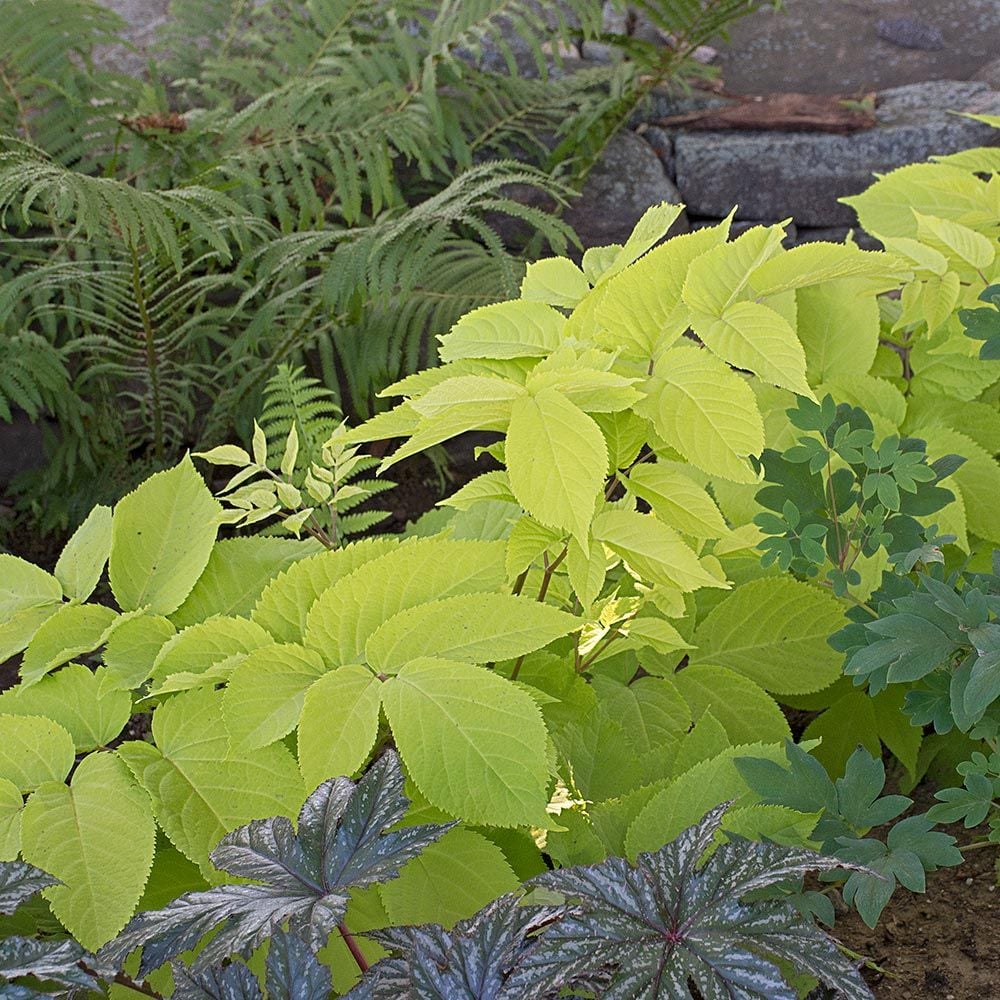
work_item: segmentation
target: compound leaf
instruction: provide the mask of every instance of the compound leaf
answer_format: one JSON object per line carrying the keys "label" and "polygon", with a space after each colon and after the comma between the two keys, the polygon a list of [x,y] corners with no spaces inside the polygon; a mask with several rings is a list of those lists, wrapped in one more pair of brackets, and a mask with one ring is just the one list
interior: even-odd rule
{"label": "compound leaf", "polygon": [[791,730],[780,707],[759,684],[730,669],[709,664],[698,663],[689,665],[674,675],[673,682],[690,707],[692,715],[697,718],[709,710],[723,727],[733,745],[755,742],[782,742],[791,737]]}
{"label": "compound leaf", "polygon": [[501,594],[465,594],[425,603],[403,611],[388,620],[369,638],[365,648],[366,658],[373,668],[386,673],[394,672],[411,660],[426,656],[476,663],[511,659],[538,649],[580,627],[582,620],[550,606],[527,598]]}
{"label": "compound leaf", "polygon": [[223,835],[255,817],[293,814],[303,800],[303,788],[296,764],[285,746],[276,744],[243,754],[237,759],[230,759],[222,706],[223,693],[207,687],[178,695],[158,707],[153,714],[152,731],[155,745],[136,741],[123,744],[117,751],[149,793],[157,820],[177,848],[199,866],[207,879],[215,876],[208,859],[210,851]]}
{"label": "compound leaf", "polygon": [[734,367],[753,371],[767,382],[812,398],[812,392],[806,381],[806,360],[804,350],[788,320],[773,309],[758,302],[743,301],[732,304],[718,317],[695,314],[692,325],[699,338],[713,353]]}
{"label": "compound leaf", "polygon": [[45,716],[62,726],[71,736],[77,752],[86,752],[106,745],[121,733],[131,716],[132,702],[128,692],[104,688],[104,669],[94,672],[80,664],[70,664],[54,674],[44,677],[38,684],[27,688],[17,687],[0,694],[0,714]]}
{"label": "compound leaf", "polygon": [[280,642],[301,642],[305,632],[307,615],[318,596],[338,581],[363,565],[393,550],[398,544],[395,539],[375,538],[357,541],[337,550],[322,552],[294,563],[265,586],[256,603],[251,618],[270,632]]}
{"label": "compound leaf", "polygon": [[689,592],[702,587],[725,588],[727,584],[711,574],[701,564],[697,555],[677,532],[651,515],[621,510],[607,510],[598,514],[593,520],[593,535],[620,556],[643,579]]}
{"label": "compound leaf", "polygon": [[75,761],[75,750],[71,735],[53,720],[40,716],[0,715],[0,776],[9,780],[24,794],[47,782],[61,782],[66,778]]}
{"label": "compound leaf", "polygon": [[319,651],[329,666],[359,662],[369,637],[377,628],[394,615],[413,606],[459,594],[499,591],[506,579],[503,542],[457,541],[428,537],[396,546],[390,552],[350,573],[320,595],[308,613],[304,641],[306,645]]}
{"label": "compound leaf", "polygon": [[215,544],[203,573],[182,605],[170,616],[173,623],[181,629],[215,615],[248,617],[260,595],[272,579],[298,561],[315,554],[316,544],[289,539],[255,536],[226,539]]}
{"label": "compound leaf", "polygon": [[543,389],[534,394],[523,396],[514,402],[506,443],[505,455],[511,488],[523,508],[542,524],[572,533],[581,545],[586,544],[588,531],[608,465],[607,449],[603,435],[595,421],[555,389]]}
{"label": "compound leaf", "polygon": [[377,738],[380,708],[380,683],[371,671],[359,665],[348,665],[333,670],[316,681],[306,692],[298,728],[297,744],[299,767],[307,788],[314,788],[322,781],[333,776],[353,774],[363,765]]}
{"label": "compound leaf", "polygon": [[203,674],[214,665],[236,654],[247,654],[273,644],[272,638],[260,625],[246,618],[218,616],[191,626],[172,636],[162,645],[153,662],[150,677],[154,687],[163,683],[174,673]]}
{"label": "compound leaf", "polygon": [[486,358],[501,359],[546,356],[559,345],[566,319],[559,311],[544,303],[527,300],[514,300],[484,306],[465,314],[452,328],[449,333],[440,337],[439,355],[442,362],[450,362],[465,358]]}
{"label": "compound leaf", "polygon": [[281,739],[294,729],[298,721],[307,690],[326,670],[319,653],[294,644],[274,644],[251,652],[234,670],[225,689],[222,704],[226,727],[229,736],[231,755],[237,757],[246,752],[258,749]]}
{"label": "compound leaf", "polygon": [[25,651],[20,670],[22,682],[25,686],[36,683],[49,672],[78,655],[96,649],[107,636],[109,629],[119,616],[111,609],[98,604],[68,605],[62,606],[38,628]]}
{"label": "compound leaf", "polygon": [[109,557],[112,537],[112,512],[110,507],[97,505],[71,537],[63,549],[55,566],[54,573],[67,597],[76,602],[85,601],[95,589]]}
{"label": "compound leaf", "polygon": [[662,464],[641,463],[635,466],[624,481],[630,490],[637,496],[648,503],[658,518],[679,532],[700,539],[720,538],[727,534],[728,528],[715,502],[701,485],[682,472]]}
{"label": "compound leaf", "polygon": [[57,603],[63,599],[62,588],[57,578],[31,563],[12,555],[0,553],[0,620],[5,622],[19,612],[29,609]]}
{"label": "compound leaf", "polygon": [[692,465],[711,475],[739,483],[756,483],[757,477],[747,462],[747,456],[760,454],[764,447],[763,422],[752,390],[744,379],[708,351],[686,344],[681,344],[666,351],[658,362],[648,386],[648,397],[636,405],[636,412],[650,419],[658,433]]}
{"label": "compound leaf", "polygon": [[121,620],[109,637],[103,655],[106,670],[101,687],[119,690],[130,690],[138,687],[149,677],[158,654],[166,641],[176,634],[176,628],[163,616],[145,615]]}
{"label": "compound leaf", "polygon": [[[0,778],[0,862],[9,862],[17,858],[20,850],[20,835],[21,821],[24,802],[22,794],[16,785],[7,778]],[[0,901],[3,897],[3,890],[0,884]],[[0,902],[0,913],[4,912],[2,902]],[[0,865],[0,871],[4,870],[5,866]]]}

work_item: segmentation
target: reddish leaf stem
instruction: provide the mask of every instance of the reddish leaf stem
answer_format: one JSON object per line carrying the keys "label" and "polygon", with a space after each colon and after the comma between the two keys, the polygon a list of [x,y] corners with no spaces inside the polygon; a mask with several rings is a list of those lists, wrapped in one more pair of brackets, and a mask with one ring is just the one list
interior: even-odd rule
{"label": "reddish leaf stem", "polygon": [[369,970],[369,963],[353,935],[344,922],[338,923],[338,929],[347,947],[363,975]]}

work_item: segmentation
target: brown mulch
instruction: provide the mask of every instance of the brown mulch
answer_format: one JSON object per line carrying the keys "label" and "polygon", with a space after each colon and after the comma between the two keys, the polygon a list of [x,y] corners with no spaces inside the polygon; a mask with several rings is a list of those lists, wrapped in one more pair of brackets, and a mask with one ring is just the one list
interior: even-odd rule
{"label": "brown mulch", "polygon": [[842,96],[795,93],[773,93],[758,95],[735,95],[735,103],[726,106],[707,109],[660,119],[655,123],[662,126],[683,126],[687,129],[766,131],[803,131],[845,134],[872,128],[876,123],[874,112],[874,94],[868,94],[863,101]]}

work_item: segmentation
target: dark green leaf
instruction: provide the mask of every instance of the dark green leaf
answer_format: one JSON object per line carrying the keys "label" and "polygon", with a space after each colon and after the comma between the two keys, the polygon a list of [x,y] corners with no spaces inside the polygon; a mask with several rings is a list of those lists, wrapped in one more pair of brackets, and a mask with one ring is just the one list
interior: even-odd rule
{"label": "dark green leaf", "polygon": [[268,1000],[328,1000],[332,990],[331,976],[329,970],[318,962],[313,952],[298,935],[279,929],[270,939],[266,968],[266,983]]}
{"label": "dark green leaf", "polygon": [[518,895],[507,895],[489,904],[472,918],[460,922],[450,931],[436,925],[394,928],[369,932],[367,936],[388,950],[391,956],[378,962],[344,1000],[399,1000],[405,996],[414,1000],[519,1000],[530,997],[540,1000],[555,1000],[564,985],[587,982],[591,977],[560,955],[558,961],[531,966],[530,961],[537,953],[541,934],[564,914],[565,908],[521,905]]}
{"label": "dark green leaf", "polygon": [[983,775],[974,773],[966,775],[963,788],[956,787],[944,789],[934,793],[939,802],[927,811],[927,817],[937,823],[953,823],[963,819],[966,828],[972,828],[983,822],[991,810],[995,793],[994,782]]}
{"label": "dark green leaf", "polygon": [[324,945],[332,929],[344,918],[350,890],[395,878],[402,865],[440,837],[454,824],[414,826],[391,830],[403,817],[409,804],[403,792],[404,778],[395,753],[384,754],[356,785],[345,777],[325,781],[306,801],[299,816],[298,833],[285,816],[254,821],[224,837],[210,856],[218,868],[232,875],[264,884],[226,885],[182,895],[162,910],[139,913],[101,953],[111,961],[120,963],[136,948],[142,946],[141,976],[192,947],[215,926],[223,925],[198,955],[196,970],[201,970],[237,952],[246,955],[288,920],[291,930],[302,935],[315,950]]}
{"label": "dark green leaf", "polygon": [[[9,980],[32,976],[39,980],[50,980],[64,986],[93,990],[96,986],[95,978],[84,971],[79,962],[92,959],[79,944],[71,940],[55,941],[13,936],[0,941],[0,979]],[[95,962],[97,968],[103,968]]]}
{"label": "dark green leaf", "polygon": [[572,958],[580,969],[611,968],[612,977],[607,996],[676,1000],[690,995],[689,982],[694,982],[702,996],[739,996],[749,1000],[794,1000],[796,992],[788,987],[778,967],[762,955],[788,960],[796,968],[834,986],[849,998],[871,998],[870,990],[831,940],[785,900],[760,899],[751,904],[738,902],[748,894],[799,878],[807,872],[835,869],[839,862],[804,850],[747,841],[736,837],[718,847],[699,870],[699,861],[710,846],[726,809],[725,804],[710,812],[704,820],[655,853],[640,854],[635,867],[616,857],[594,866],[550,872],[539,877],[532,883],[564,895],[579,910],[568,914],[544,935],[537,951],[526,960],[527,967],[539,968],[551,962],[561,968]]}
{"label": "dark green leaf", "polygon": [[247,966],[240,963],[200,970],[189,970],[179,963],[175,963],[173,970],[175,983],[174,1000],[263,1000],[263,995],[256,978]]}
{"label": "dark green leaf", "polygon": [[0,914],[7,915],[13,914],[20,904],[46,887],[59,884],[59,880],[21,861],[0,862]]}

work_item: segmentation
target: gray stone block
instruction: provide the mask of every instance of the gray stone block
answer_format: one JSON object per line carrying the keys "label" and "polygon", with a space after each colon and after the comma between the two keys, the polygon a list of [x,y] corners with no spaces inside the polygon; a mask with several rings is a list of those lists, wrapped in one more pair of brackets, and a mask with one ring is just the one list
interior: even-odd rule
{"label": "gray stone block", "polygon": [[877,20],[875,27],[878,37],[902,48],[929,51],[941,51],[945,46],[943,34],[937,27],[918,18],[905,17],[884,18]]}
{"label": "gray stone block", "polygon": [[870,130],[849,135],[762,132],[750,134],[730,131],[679,133],[674,140],[676,183],[692,215],[722,217],[738,204],[737,218],[750,219],[793,217],[801,227],[849,226],[855,221],[853,211],[836,199],[861,192],[872,183],[872,175],[936,155],[1000,142],[1000,132],[985,125],[948,113],[952,111],[1000,112],[1000,96],[984,83],[936,81],[883,91],[878,112],[879,125]]}
{"label": "gray stone block", "polygon": [[812,242],[821,242],[844,243],[849,233],[853,234],[852,238],[859,248],[865,250],[884,250],[883,244],[865,231],[854,227],[844,226],[842,227],[814,228],[799,228],[793,242],[796,246]]}
{"label": "gray stone block", "polygon": [[676,86],[663,85],[653,88],[640,111],[641,119],[647,121],[655,121],[659,119],[727,106],[736,102],[706,90],[694,89],[683,89]]}
{"label": "gray stone block", "polygon": [[668,177],[673,181],[675,174],[675,169],[673,145],[673,137],[670,131],[656,126],[642,126],[637,132],[651,147],[659,158]]}
{"label": "gray stone block", "polygon": [[[772,226],[784,220],[733,220],[730,226],[729,234],[731,239],[739,236],[757,226]],[[792,221],[785,224],[785,237],[781,242],[787,247],[797,244],[798,238],[798,232],[796,224]],[[722,220],[720,219],[713,219],[709,220],[699,220],[691,223],[691,230],[697,230],[717,226]]]}
{"label": "gray stone block", "polygon": [[102,0],[103,4],[120,15],[126,23],[124,37],[134,48],[115,46],[96,54],[98,59],[104,65],[116,71],[140,77],[146,72],[150,50],[160,38],[168,17],[169,0]]}
{"label": "gray stone block", "polygon": [[[563,218],[577,231],[585,248],[624,242],[641,216],[650,206],[665,201],[676,203],[682,202],[681,194],[668,177],[658,156],[647,142],[630,131],[623,131],[613,137],[587,179],[580,197],[568,209]],[[672,235],[689,231],[689,222],[683,213],[671,229]]]}
{"label": "gray stone block", "polygon": [[1000,90],[1000,57],[986,64],[979,69],[974,76],[972,80],[983,82],[990,86],[994,90]]}

